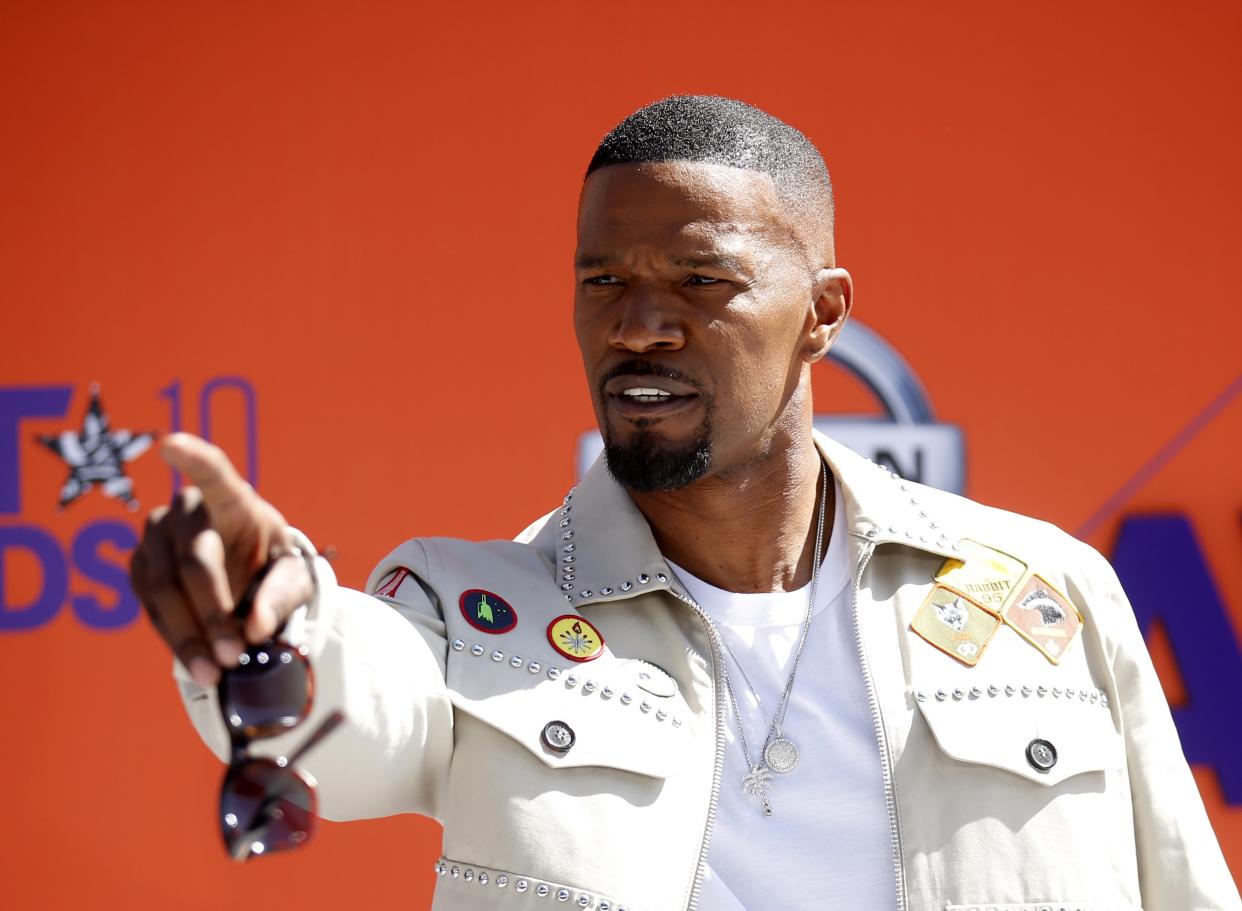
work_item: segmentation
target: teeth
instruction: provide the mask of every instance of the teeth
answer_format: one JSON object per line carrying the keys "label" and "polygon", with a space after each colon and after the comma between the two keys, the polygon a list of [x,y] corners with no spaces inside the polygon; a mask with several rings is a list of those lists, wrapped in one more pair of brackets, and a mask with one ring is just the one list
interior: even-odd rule
{"label": "teeth", "polygon": [[650,387],[634,387],[623,390],[622,394],[633,401],[646,404],[657,403],[665,401],[672,397],[672,394],[664,390]]}

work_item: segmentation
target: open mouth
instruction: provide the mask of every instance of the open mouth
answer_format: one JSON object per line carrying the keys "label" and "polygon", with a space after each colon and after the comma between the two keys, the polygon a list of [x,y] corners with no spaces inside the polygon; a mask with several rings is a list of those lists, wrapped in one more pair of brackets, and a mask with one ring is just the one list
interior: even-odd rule
{"label": "open mouth", "polygon": [[612,378],[605,386],[604,391],[608,405],[624,416],[638,418],[650,418],[674,413],[690,406],[701,398],[697,390],[685,383],[658,376],[621,376]]}

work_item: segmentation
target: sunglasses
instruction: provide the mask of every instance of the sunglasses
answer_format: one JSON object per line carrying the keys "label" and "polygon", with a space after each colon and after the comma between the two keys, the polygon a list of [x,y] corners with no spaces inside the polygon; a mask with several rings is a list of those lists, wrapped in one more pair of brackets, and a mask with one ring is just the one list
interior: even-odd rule
{"label": "sunglasses", "polygon": [[313,780],[295,766],[345,718],[341,711],[332,711],[291,755],[272,758],[249,757],[247,750],[253,740],[274,736],[296,728],[309,716],[314,694],[314,679],[306,649],[271,640],[248,649],[239,659],[239,665],[222,673],[217,689],[218,702],[230,735],[232,756],[220,793],[220,828],[226,849],[232,858],[241,862],[260,855],[290,850],[305,844],[314,833],[317,805]]}

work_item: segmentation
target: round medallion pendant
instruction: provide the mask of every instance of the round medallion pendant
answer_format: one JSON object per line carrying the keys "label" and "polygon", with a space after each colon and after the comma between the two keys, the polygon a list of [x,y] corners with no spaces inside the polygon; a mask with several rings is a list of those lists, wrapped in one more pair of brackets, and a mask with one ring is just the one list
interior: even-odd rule
{"label": "round medallion pendant", "polygon": [[792,741],[783,737],[779,737],[768,744],[764,751],[764,760],[767,766],[774,772],[781,774],[787,773],[794,769],[797,764],[799,757],[798,750]]}

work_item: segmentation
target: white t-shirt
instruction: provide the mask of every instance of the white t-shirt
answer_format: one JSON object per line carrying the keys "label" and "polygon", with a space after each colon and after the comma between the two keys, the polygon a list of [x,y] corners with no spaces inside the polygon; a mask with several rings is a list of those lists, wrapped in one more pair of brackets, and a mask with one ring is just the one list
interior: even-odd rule
{"label": "white t-shirt", "polygon": [[[760,801],[743,793],[741,782],[748,771],[731,710],[718,810],[699,907],[705,911],[768,911],[775,908],[850,908],[865,911],[896,908],[894,863],[880,757],[858,655],[852,617],[851,591],[852,573],[845,542],[846,530],[841,491],[836,484],[834,530],[819,574],[817,601],[782,730],[800,751],[797,767],[783,775],[773,775],[769,793],[774,815],[765,818]],[[670,563],[674,572],[715,623],[720,634],[745,669],[745,677],[727,650],[725,656],[752,757],[759,757],[769,724],[785,685],[810,593],[809,586],[793,592],[739,594],[716,588]],[[759,695],[762,710],[747,683],[747,676]]]}

